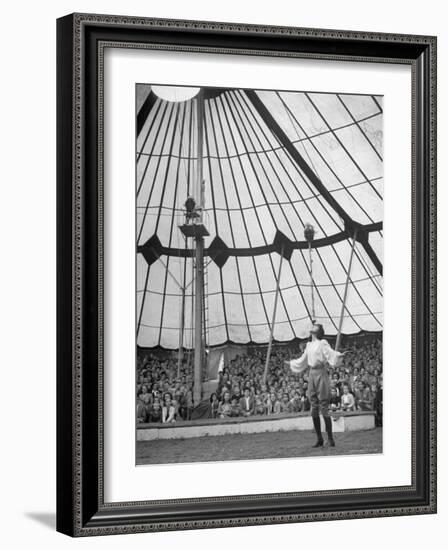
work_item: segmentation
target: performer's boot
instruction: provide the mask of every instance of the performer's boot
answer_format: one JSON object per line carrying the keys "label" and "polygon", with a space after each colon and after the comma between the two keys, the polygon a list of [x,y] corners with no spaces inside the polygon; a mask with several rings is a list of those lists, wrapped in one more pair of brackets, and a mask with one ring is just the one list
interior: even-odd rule
{"label": "performer's boot", "polygon": [[324,418],[325,426],[328,438],[328,445],[333,447],[335,446],[335,442],[333,437],[332,428],[332,421],[330,416],[324,416]]}
{"label": "performer's boot", "polygon": [[318,416],[312,416],[314,428],[317,435],[317,441],[313,446],[313,448],[322,447],[323,445],[323,439],[321,430],[321,426],[320,417]]}

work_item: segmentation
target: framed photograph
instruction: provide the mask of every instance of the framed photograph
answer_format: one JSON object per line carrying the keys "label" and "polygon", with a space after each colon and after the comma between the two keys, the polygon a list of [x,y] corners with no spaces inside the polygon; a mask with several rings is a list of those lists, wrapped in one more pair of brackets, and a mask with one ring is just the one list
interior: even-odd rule
{"label": "framed photograph", "polygon": [[75,536],[436,513],[436,37],[81,14],[72,14],[57,20],[58,122],[58,385],[57,530]]}

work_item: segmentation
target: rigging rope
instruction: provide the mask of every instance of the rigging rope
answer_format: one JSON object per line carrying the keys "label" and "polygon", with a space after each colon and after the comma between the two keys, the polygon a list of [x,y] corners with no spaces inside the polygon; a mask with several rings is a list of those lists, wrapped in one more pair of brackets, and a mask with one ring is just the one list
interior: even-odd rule
{"label": "rigging rope", "polygon": [[[312,242],[314,238],[314,228],[310,224],[306,224],[304,232],[305,237],[308,242],[309,258],[309,271],[310,277],[311,299],[311,309],[312,323],[314,324],[316,320],[315,303],[315,284],[313,274]],[[302,147],[311,165],[314,172],[320,180],[319,174],[304,144],[301,140],[301,137],[297,128],[292,118],[289,108],[286,107],[286,101],[280,98],[285,111],[290,121],[290,123],[297,136],[297,141]],[[311,231],[313,233],[308,233],[307,237],[307,231]]]}

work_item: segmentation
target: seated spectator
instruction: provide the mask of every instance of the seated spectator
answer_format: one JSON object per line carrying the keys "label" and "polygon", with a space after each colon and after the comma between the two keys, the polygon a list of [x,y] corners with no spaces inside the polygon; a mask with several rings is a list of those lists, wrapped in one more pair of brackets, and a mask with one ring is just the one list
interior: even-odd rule
{"label": "seated spectator", "polygon": [[370,376],[365,367],[361,367],[359,376],[361,381],[367,386],[369,385],[370,381]]}
{"label": "seated spectator", "polygon": [[339,398],[340,395],[336,380],[332,379],[330,381],[330,394],[334,389],[334,391]]}
{"label": "seated spectator", "polygon": [[341,390],[340,377],[338,372],[334,372],[332,376],[332,384],[336,391],[337,396],[340,396]]}
{"label": "seated spectator", "polygon": [[337,393],[337,389],[336,387],[332,387],[330,392],[329,407],[330,411],[338,411],[340,408],[341,404],[341,400],[338,394]]}
{"label": "seated spectator", "polygon": [[301,411],[304,412],[309,411],[311,407],[310,401],[308,397],[305,388],[300,391]]}
{"label": "seated spectator", "polygon": [[282,411],[282,409],[281,400],[277,398],[275,401],[273,409],[273,414],[275,414],[276,415],[281,413]]}
{"label": "seated spectator", "polygon": [[137,423],[145,423],[147,420],[147,412],[145,403],[139,398],[137,398]]}
{"label": "seated spectator", "polygon": [[343,393],[341,397],[341,410],[344,411],[354,411],[355,409],[355,399],[352,393],[349,392],[349,388],[348,385],[344,385],[343,388]]}
{"label": "seated spectator", "polygon": [[274,406],[276,401],[276,397],[275,392],[272,391],[268,396],[266,402],[266,412],[269,416],[270,415],[274,413]]}
{"label": "seated spectator", "polygon": [[139,397],[144,404],[147,405],[152,403],[152,396],[148,391],[148,389],[146,385],[142,385],[139,395]]}
{"label": "seated spectator", "polygon": [[355,409],[358,410],[359,408],[358,403],[361,398],[361,389],[362,383],[360,380],[356,380],[354,383],[352,392],[354,396],[355,400]]}
{"label": "seated spectator", "polygon": [[239,385],[235,385],[233,389],[232,398],[236,398],[239,404],[241,397],[241,392],[240,387]]}
{"label": "seated spectator", "polygon": [[170,393],[165,393],[164,403],[162,407],[162,422],[165,423],[176,422],[175,413],[176,412],[172,402],[172,397]]}
{"label": "seated spectator", "polygon": [[254,414],[255,410],[255,401],[253,396],[251,396],[249,388],[245,388],[244,392],[244,396],[240,400],[240,408],[242,416],[250,416]]}
{"label": "seated spectator", "polygon": [[229,391],[225,391],[223,395],[223,400],[219,403],[218,410],[218,414],[219,418],[226,418],[231,416],[232,410],[232,404],[230,398],[230,393]]}
{"label": "seated spectator", "polygon": [[341,387],[341,395],[343,392],[343,386],[345,385],[349,387],[350,390],[350,373],[349,369],[345,369],[345,370],[342,376]]}
{"label": "seated spectator", "polygon": [[261,398],[265,404],[269,395],[268,389],[266,384],[261,384]]}
{"label": "seated spectator", "polygon": [[355,385],[355,384],[358,380],[359,376],[359,369],[356,367],[355,367],[352,372],[352,373],[349,378],[350,385],[350,389],[351,387],[354,391]]}
{"label": "seated spectator", "polygon": [[360,391],[357,404],[359,409],[363,411],[369,411],[373,410],[373,399],[370,390],[365,383],[366,382],[361,382],[360,387]]}
{"label": "seated spectator", "polygon": [[231,411],[230,416],[233,417],[238,417],[240,414],[240,408],[238,399],[234,396],[231,400]]}
{"label": "seated spectator", "polygon": [[149,416],[149,421],[152,422],[162,422],[162,408],[160,404],[159,400],[155,400],[151,408]]}
{"label": "seated spectator", "polygon": [[210,397],[211,414],[210,418],[217,418],[218,414],[218,411],[220,403],[219,402],[217,393],[212,393]]}
{"label": "seated spectator", "polygon": [[377,367],[378,368],[374,368],[373,375],[375,378],[375,382],[378,384],[382,384],[382,375],[379,368]]}
{"label": "seated spectator", "polygon": [[160,402],[162,398],[161,392],[158,389],[154,388],[153,393],[153,403],[157,398],[159,401]]}
{"label": "seated spectator", "polygon": [[291,412],[300,412],[301,410],[301,403],[300,396],[298,391],[295,391],[292,396],[290,400],[290,404]]}
{"label": "seated spectator", "polygon": [[280,408],[282,413],[287,413],[292,412],[292,409],[290,405],[290,402],[287,392],[283,393],[280,403]]}
{"label": "seated spectator", "polygon": [[266,407],[260,394],[255,396],[255,414],[258,415],[262,415],[266,413]]}

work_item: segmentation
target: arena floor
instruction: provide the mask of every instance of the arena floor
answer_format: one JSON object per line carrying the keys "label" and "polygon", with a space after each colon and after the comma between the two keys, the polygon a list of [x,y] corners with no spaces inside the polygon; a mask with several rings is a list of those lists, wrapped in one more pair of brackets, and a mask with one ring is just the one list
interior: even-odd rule
{"label": "arena floor", "polygon": [[138,465],[170,463],[183,463],[236,460],[245,460],[265,458],[284,458],[310,456],[369,454],[382,453],[382,428],[376,428],[372,430],[347,432],[335,434],[336,447],[311,448],[317,438],[312,431],[286,431],[201,437],[187,439],[138,441],[136,449],[136,461]]}

